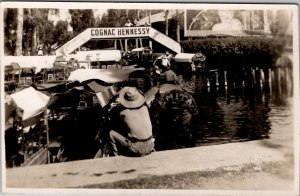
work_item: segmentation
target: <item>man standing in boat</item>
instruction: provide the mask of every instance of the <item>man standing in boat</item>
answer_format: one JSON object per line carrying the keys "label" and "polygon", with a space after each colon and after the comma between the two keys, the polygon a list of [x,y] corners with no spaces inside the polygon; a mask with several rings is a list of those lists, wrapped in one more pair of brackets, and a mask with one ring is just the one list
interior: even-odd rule
{"label": "man standing in boat", "polygon": [[166,50],[165,54],[162,55],[155,60],[153,64],[155,67],[157,60],[158,60],[162,61],[160,62],[161,66],[160,64],[162,70],[164,71],[168,69],[166,68],[170,68],[171,64],[172,55],[167,51]]}

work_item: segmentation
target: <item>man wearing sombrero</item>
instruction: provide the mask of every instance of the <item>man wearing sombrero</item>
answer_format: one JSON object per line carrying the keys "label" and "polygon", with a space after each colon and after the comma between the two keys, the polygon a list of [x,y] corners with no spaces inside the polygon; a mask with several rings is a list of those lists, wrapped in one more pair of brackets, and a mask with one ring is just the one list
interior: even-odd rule
{"label": "man wearing sombrero", "polygon": [[[118,95],[116,102],[120,104],[122,108],[118,116],[120,117],[122,123],[121,130],[111,130],[109,135],[111,140],[110,142],[112,149],[112,154],[116,156],[120,154],[120,149],[126,155],[139,156],[143,156],[151,153],[154,149],[154,139],[152,135],[152,126],[146,101],[144,96],[137,88],[133,87],[125,87],[119,91]],[[124,133],[122,136],[121,132]]]}

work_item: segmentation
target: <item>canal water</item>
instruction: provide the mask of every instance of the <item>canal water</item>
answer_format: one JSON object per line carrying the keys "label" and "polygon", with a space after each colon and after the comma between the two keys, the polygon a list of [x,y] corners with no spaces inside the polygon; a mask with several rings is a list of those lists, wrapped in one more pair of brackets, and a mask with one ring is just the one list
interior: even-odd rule
{"label": "canal water", "polygon": [[238,142],[254,140],[267,139],[272,137],[272,131],[275,130],[285,129],[285,127],[291,127],[292,121],[292,89],[288,84],[278,85],[268,83],[263,86],[253,87],[247,89],[243,87],[239,89],[229,90],[226,87],[222,89],[212,89],[203,84],[203,80],[195,77],[182,83],[182,86],[193,95],[198,105],[199,113],[194,122],[194,134],[193,134],[195,146],[202,146]]}

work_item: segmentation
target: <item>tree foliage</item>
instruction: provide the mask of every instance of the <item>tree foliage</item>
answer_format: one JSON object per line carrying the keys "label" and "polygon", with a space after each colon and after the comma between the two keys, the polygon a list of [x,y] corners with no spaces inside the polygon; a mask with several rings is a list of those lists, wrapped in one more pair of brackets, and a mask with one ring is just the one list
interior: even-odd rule
{"label": "tree foliage", "polygon": [[225,68],[229,66],[246,66],[244,65],[263,67],[271,67],[278,56],[281,52],[285,44],[285,39],[278,39],[263,37],[250,37],[234,37],[212,38],[206,38],[181,42],[184,52],[189,53],[196,53],[200,51],[206,56],[207,65],[211,68]]}
{"label": "tree foliage", "polygon": [[108,11],[107,9],[107,13],[103,14],[100,25],[100,27],[119,27],[124,25],[126,21],[126,11],[124,10],[109,9]]}
{"label": "tree foliage", "polygon": [[36,54],[38,50],[36,50],[39,45],[49,45],[53,44],[53,35],[54,27],[53,23],[48,20],[48,15],[49,9],[25,9],[24,11],[25,13],[23,29],[24,42],[24,49],[26,50],[31,49],[31,54]]}
{"label": "tree foliage", "polygon": [[82,10],[77,9],[73,10],[74,9],[68,11],[71,15],[71,21],[70,25],[72,26],[75,36],[76,35],[81,32],[85,29],[90,27],[94,27],[95,25],[95,19],[93,13],[94,12],[90,9],[86,9]]}
{"label": "tree foliage", "polygon": [[66,21],[60,21],[62,20],[58,21],[53,32],[53,43],[58,43],[56,44],[61,45],[63,43],[64,43],[70,39],[73,35],[71,32],[68,32],[68,22]]}
{"label": "tree foliage", "polygon": [[18,8],[17,11],[18,9],[17,16],[17,21],[16,38],[16,46],[14,54],[18,56],[21,56],[22,54],[22,44],[23,46],[22,42],[23,38],[22,40],[23,30],[23,15],[24,13],[22,8]]}
{"label": "tree foliage", "polygon": [[[128,19],[133,22],[136,19],[142,19],[150,15],[166,11],[161,9],[153,10],[129,9],[131,10],[119,9],[109,9],[100,17],[94,18],[93,10],[89,9],[75,9],[69,10],[71,17],[70,25],[67,21],[60,21],[54,26],[53,21],[49,21],[48,16],[50,9],[24,9],[23,24],[22,50],[32,49],[32,54],[36,54],[36,47],[39,45],[52,45],[56,43],[59,45],[67,41],[85,29],[91,27],[122,27]],[[253,61],[255,55],[260,56],[260,62],[270,62],[268,55],[274,54],[275,44],[279,45],[280,40],[254,37],[247,38],[231,37],[219,39],[207,38],[190,41],[182,41],[182,46],[186,52],[191,52],[204,51],[211,61],[216,61],[211,64],[219,62],[230,64],[235,59],[243,59],[248,58],[249,62]],[[17,9],[12,9],[8,8],[4,10],[4,34],[5,54],[14,55],[16,47],[17,15]],[[276,17],[271,23],[270,27],[273,36],[284,38],[286,34],[290,20],[290,16],[285,11],[279,10]],[[180,11],[179,14],[169,19],[168,25],[168,34],[172,39],[176,40],[177,36],[178,26],[180,27],[181,35],[180,40],[187,39],[183,37],[184,19],[184,13]],[[151,26],[165,34],[166,25],[165,21],[154,23]],[[93,44],[89,43],[91,48],[96,48],[100,46],[108,46],[113,45],[109,42],[101,41]],[[68,25],[72,26],[74,32],[68,32]],[[59,8],[56,12],[59,13]],[[239,51],[238,54],[234,52]]]}
{"label": "tree foliage", "polygon": [[16,21],[17,13],[17,9],[13,9],[7,8],[9,9],[5,9],[4,16],[4,37],[5,35],[4,43],[5,45],[4,50],[5,54],[9,55],[13,55],[16,45],[16,37],[17,19]]}

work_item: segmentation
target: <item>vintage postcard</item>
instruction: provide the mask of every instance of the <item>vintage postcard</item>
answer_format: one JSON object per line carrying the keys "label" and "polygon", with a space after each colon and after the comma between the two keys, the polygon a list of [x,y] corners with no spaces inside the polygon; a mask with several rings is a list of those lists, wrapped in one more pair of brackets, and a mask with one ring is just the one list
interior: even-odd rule
{"label": "vintage postcard", "polygon": [[155,194],[180,195],[299,195],[299,16],[297,4],[224,4],[178,3],[146,3],[22,2],[2,2],[1,7],[1,43],[1,128],[2,192],[6,194],[50,194],[151,195]]}

